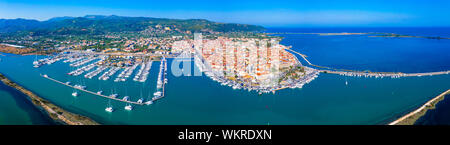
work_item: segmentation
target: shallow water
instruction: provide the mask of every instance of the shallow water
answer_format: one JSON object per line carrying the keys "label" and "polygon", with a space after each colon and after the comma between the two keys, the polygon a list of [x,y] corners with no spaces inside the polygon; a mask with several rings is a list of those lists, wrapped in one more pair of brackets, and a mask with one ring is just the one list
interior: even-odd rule
{"label": "shallow water", "polygon": [[[132,112],[122,109],[126,104],[121,102],[111,101],[116,111],[112,113],[108,113],[103,110],[109,104],[109,100],[83,92],[77,97],[71,96],[73,89],[43,78],[38,74],[46,74],[59,80],[83,83],[88,86],[88,90],[96,91],[100,87],[106,94],[110,94],[111,89],[116,90],[122,97],[127,94],[135,101],[140,98],[141,89],[144,97],[154,93],[156,84],[156,76],[160,62],[153,63],[149,80],[144,84],[135,82],[130,79],[124,83],[115,83],[112,79],[106,82],[95,79],[89,80],[80,76],[78,80],[65,74],[70,71],[68,64],[58,62],[49,66],[47,65],[37,69],[32,67],[33,56],[22,56],[8,55],[2,58],[0,71],[15,81],[46,99],[72,112],[88,116],[103,124],[374,124],[385,123],[415,108],[450,87],[450,75],[432,76],[393,79],[389,78],[367,78],[347,77],[330,74],[320,74],[318,78],[300,89],[285,89],[272,94],[257,95],[257,93],[238,90],[223,86],[204,76],[200,77],[175,77],[168,70],[168,78],[169,82],[166,86],[166,97],[149,106],[136,106]],[[345,85],[346,80],[349,84]]]}
{"label": "shallow water", "polygon": [[[122,108],[127,104],[121,102],[113,101],[83,92],[77,97],[71,96],[73,89],[41,77],[40,74],[47,74],[51,77],[64,82],[69,80],[73,83],[86,85],[88,90],[94,91],[103,90],[104,94],[118,93],[120,98],[128,94],[134,102],[141,97],[146,98],[151,97],[156,88],[156,79],[160,62],[153,63],[147,82],[141,83],[132,81],[133,74],[127,82],[113,82],[114,77],[107,81],[100,81],[95,77],[91,80],[81,76],[77,77],[65,75],[73,69],[63,62],[58,62],[51,65],[46,65],[36,69],[31,66],[35,56],[20,56],[7,54],[0,57],[0,72],[8,76],[13,80],[46,99],[67,110],[87,116],[103,124],[263,124],[385,124],[420,106],[428,100],[438,95],[450,87],[450,75],[429,76],[392,79],[393,78],[368,78],[348,77],[331,74],[321,74],[314,80],[300,89],[285,89],[272,94],[259,95],[254,92],[233,89],[219,84],[204,76],[189,76],[176,77],[172,75],[170,67],[172,60],[169,60],[168,81],[166,88],[166,97],[149,106],[134,106],[134,110],[128,112]],[[318,65],[349,69],[380,71],[421,72],[450,70],[450,62],[450,40],[446,41],[412,38],[372,38],[365,36],[327,36],[288,34],[281,44],[292,45],[294,49],[306,54],[311,62]],[[116,110],[112,113],[108,113],[103,110],[110,102]],[[29,118],[35,118],[34,112],[30,114],[23,113],[22,117]],[[21,122],[17,120],[16,124],[40,124],[30,121]],[[7,104],[17,108],[12,101],[2,101],[0,104]],[[17,109],[8,112],[20,112],[29,109]],[[0,119],[9,116],[0,113]]]}

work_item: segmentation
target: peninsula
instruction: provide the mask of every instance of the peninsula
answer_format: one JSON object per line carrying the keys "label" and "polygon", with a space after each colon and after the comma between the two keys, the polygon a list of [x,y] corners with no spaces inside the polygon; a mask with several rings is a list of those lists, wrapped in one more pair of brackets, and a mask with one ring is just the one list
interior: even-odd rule
{"label": "peninsula", "polygon": [[417,109],[409,113],[390,123],[388,124],[391,125],[414,125],[415,122],[421,117],[426,114],[427,111],[431,109],[435,109],[437,103],[438,103],[444,99],[446,95],[450,94],[450,89],[448,89],[448,90],[439,95],[432,99],[427,102],[423,105]]}
{"label": "peninsula", "polygon": [[34,105],[45,110],[48,115],[54,120],[68,125],[99,125],[98,123],[91,119],[87,117],[72,113],[65,110],[40,97],[35,94],[32,92],[13,82],[7,78],[7,77],[2,74],[0,74],[0,80],[5,84],[11,87],[12,87],[28,96]]}

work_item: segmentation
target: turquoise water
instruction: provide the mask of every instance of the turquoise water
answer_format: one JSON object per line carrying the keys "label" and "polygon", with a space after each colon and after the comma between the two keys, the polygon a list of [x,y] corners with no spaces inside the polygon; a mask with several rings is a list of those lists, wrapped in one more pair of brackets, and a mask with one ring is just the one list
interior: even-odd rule
{"label": "turquoise water", "polygon": [[[223,86],[206,77],[187,76],[177,77],[173,76],[170,70],[171,61],[169,58],[168,83],[166,87],[166,97],[149,106],[134,106],[134,110],[130,112],[123,109],[126,104],[121,102],[113,101],[83,92],[77,97],[71,96],[73,89],[40,77],[40,74],[46,74],[60,81],[70,81],[74,83],[86,85],[88,90],[94,91],[103,90],[104,94],[108,95],[113,91],[123,96],[128,95],[134,101],[142,97],[146,98],[151,97],[156,88],[156,76],[158,72],[159,62],[153,63],[148,80],[144,83],[133,82],[131,77],[127,82],[113,82],[114,78],[107,81],[99,81],[96,76],[92,80],[81,77],[76,77],[65,75],[72,70],[67,63],[59,62],[49,65],[45,65],[37,69],[32,67],[32,62],[36,56],[21,56],[6,54],[0,57],[0,72],[8,76],[13,80],[46,99],[69,111],[87,116],[103,124],[235,124],[384,124],[420,106],[428,100],[450,88],[450,75],[429,76],[392,79],[393,78],[366,78],[348,77],[330,74],[320,74],[318,78],[307,84],[301,89],[285,89],[272,94],[257,95],[257,93],[238,90]],[[314,64],[339,68],[349,69],[381,71],[422,72],[450,70],[450,40],[382,38],[372,38],[365,36],[331,36],[297,35],[288,34],[281,43],[287,45],[292,45],[294,49],[308,55],[308,59]],[[6,118],[13,112],[17,112],[18,119],[10,119],[9,123],[18,124],[45,124],[38,121],[29,121],[34,118],[38,120],[46,119],[36,111],[26,111],[34,109],[21,107],[16,102],[26,102],[25,100],[17,101],[18,96],[2,93],[6,89],[0,88],[2,98],[10,101],[0,101],[0,105],[4,104],[13,110],[0,112],[0,124],[9,124],[1,119]],[[110,102],[116,110],[112,113],[104,112],[105,108]],[[423,34],[445,36],[442,32],[450,31],[435,31]],[[401,30],[413,34],[414,31]],[[344,85],[347,80],[349,85]],[[358,32],[362,30],[353,30]]]}
{"label": "turquoise water", "polygon": [[[83,82],[89,87],[86,89],[95,91],[99,88],[103,89],[105,94],[109,94],[111,89],[116,89],[121,96],[129,95],[133,101],[139,99],[142,89],[144,96],[154,93],[156,82],[156,76],[160,62],[153,63],[149,80],[143,84],[130,80],[124,83],[116,83],[111,80],[106,82],[95,79],[76,79],[65,74],[70,71],[69,65],[60,62],[50,65],[46,65],[37,69],[32,67],[33,56],[18,56],[9,54],[1,57],[0,72],[44,98],[72,112],[88,116],[103,124],[378,124],[385,123],[417,107],[450,87],[450,75],[404,78],[395,79],[387,78],[382,79],[347,77],[329,74],[321,74],[317,79],[306,85],[301,89],[287,89],[279,91],[275,94],[269,94],[259,95],[254,93],[222,86],[206,77],[176,77],[171,74],[169,68],[168,77],[169,82],[166,88],[166,97],[149,106],[135,106],[134,110],[130,112],[123,109],[126,103],[111,101],[116,111],[112,113],[104,112],[109,100],[85,93],[75,98],[71,96],[73,89],[40,77],[40,72],[62,81]],[[350,85],[344,85],[347,79]],[[172,60],[168,60],[170,65]]]}
{"label": "turquoise water", "polygon": [[26,99],[28,97],[16,90],[0,82],[0,103],[1,101],[0,110],[0,124],[5,125],[33,125],[31,124],[45,125],[56,124],[49,117],[45,115],[36,107],[32,103]]}
{"label": "turquoise water", "polygon": [[[372,37],[368,37],[369,35],[332,36],[324,36],[305,34],[286,34],[284,35],[278,35],[286,38],[280,43],[287,45],[292,45],[294,49],[308,56],[308,60],[313,64],[335,68],[357,70],[368,70],[378,72],[406,72],[410,73],[419,72],[424,72],[445,71],[450,69],[450,40],[441,40],[417,38],[394,38]],[[304,62],[302,64],[308,64]]]}

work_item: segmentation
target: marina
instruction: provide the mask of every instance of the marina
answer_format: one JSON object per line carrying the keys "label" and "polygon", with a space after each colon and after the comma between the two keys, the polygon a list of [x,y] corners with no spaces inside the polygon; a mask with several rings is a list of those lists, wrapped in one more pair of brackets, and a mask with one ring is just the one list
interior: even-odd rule
{"label": "marina", "polygon": [[99,77],[98,79],[101,80],[105,80],[103,81],[109,80],[111,76],[112,76],[119,70],[121,69],[118,67],[114,67],[110,69]]}
{"label": "marina", "polygon": [[[154,101],[164,97],[165,87],[165,85],[168,81],[166,77],[167,71],[167,62],[165,58],[163,57],[161,61],[158,77],[157,82],[157,90],[153,95],[155,96],[152,99],[152,101]],[[150,103],[152,102],[148,102],[146,103]]]}
{"label": "marina", "polygon": [[[40,60],[43,62],[51,62],[53,63],[64,59],[64,63],[70,63],[71,61],[70,67],[78,67],[78,68],[67,73],[69,75],[75,77],[87,72],[84,76],[84,78],[91,79],[97,76],[103,72],[103,74],[98,77],[98,80],[102,80],[104,81],[108,80],[116,74],[120,70],[122,70],[117,76],[114,82],[125,82],[133,73],[135,69],[139,68],[134,77],[133,81],[142,83],[146,81],[150,71],[153,61],[149,60],[145,62],[136,63],[130,66],[126,66],[123,70],[121,67],[100,65],[104,64],[108,56],[93,56],[85,54],[71,53],[73,54],[60,54],[53,57],[47,58]],[[148,100],[144,100],[142,97],[135,101],[130,100],[130,96],[125,96],[120,99],[118,94],[113,93],[110,95],[104,95],[102,90],[94,91],[87,90],[87,86],[76,84],[72,85],[72,82],[65,82],[59,81],[46,75],[47,74],[41,76],[45,78],[72,88],[75,90],[70,94],[74,97],[78,97],[80,95],[78,91],[82,91],[90,94],[113,100],[122,102],[127,103],[125,110],[130,111],[134,109],[130,104],[139,105],[150,105],[154,102],[164,97],[165,85],[168,81],[166,77],[167,73],[167,60],[163,57],[160,64],[159,73],[157,77],[156,87],[156,91],[153,93],[153,97],[149,98]],[[108,112],[113,112],[114,110],[111,105],[104,110]]]}
{"label": "marina", "polygon": [[90,57],[92,58],[83,59],[79,61],[75,62],[71,64],[69,65],[73,67],[78,67],[83,65],[94,60],[99,59],[96,57]]}
{"label": "marina", "polygon": [[[113,100],[119,101],[132,104],[139,105],[144,105],[144,103],[139,103],[136,101],[131,101],[127,98],[130,98],[126,96],[122,99],[116,98],[117,95],[113,95],[109,96],[103,95],[96,92],[90,91],[88,89],[87,91],[85,86],[75,85],[73,86],[62,82],[52,78],[45,74],[41,76],[50,80],[66,86],[82,91],[88,93],[98,96],[106,98]],[[151,101],[155,101],[159,99],[160,98],[156,98]]]}
{"label": "marina", "polygon": [[90,64],[77,69],[66,74],[76,76],[78,76],[84,73],[85,72],[90,70],[94,68],[95,66],[96,68],[96,63],[100,62],[101,60],[95,63]]}
{"label": "marina", "polygon": [[[114,82],[126,82],[128,78],[132,75],[135,70],[139,67],[139,69],[134,76],[133,81],[143,83],[147,80],[153,61],[149,59],[145,62],[143,58],[140,62],[134,62],[134,64],[125,66],[123,68],[118,66],[108,66],[106,61],[111,60],[109,55],[100,55],[89,53],[83,53],[78,51],[74,52],[63,52],[56,55],[38,60],[36,57],[33,63],[34,67],[39,67],[44,64],[51,64],[64,59],[63,63],[70,63],[71,71],[66,74],[75,77],[87,72],[84,76],[84,78],[91,79],[103,72],[98,78],[98,80],[108,81],[112,77],[120,70],[122,70],[115,79]],[[71,82],[65,82],[59,81],[46,75],[42,75],[43,77],[63,85],[73,88],[75,88],[71,95],[74,97],[78,97],[80,95],[78,91],[82,91],[94,95],[113,100],[127,103],[124,109],[128,111],[134,110],[131,104],[138,105],[150,105],[154,102],[164,97],[165,84],[167,83],[166,73],[167,69],[167,60],[163,57],[161,61],[159,72],[156,84],[156,90],[153,94],[153,98],[149,96],[148,101],[141,97],[136,101],[131,101],[129,96],[125,96],[122,98],[118,98],[118,94],[113,93],[110,95],[104,95],[102,89],[96,92],[87,90],[87,86],[77,84],[71,85]],[[104,110],[108,112],[113,112],[114,108],[110,105]],[[133,56],[126,58],[142,57],[144,56]],[[75,70],[71,69],[75,66]]]}
{"label": "marina", "polygon": [[125,81],[130,77],[133,72],[138,66],[138,64],[136,64],[130,67],[126,67],[118,76],[114,81],[115,82],[119,82],[119,81],[123,82]]}
{"label": "marina", "polygon": [[137,73],[133,79],[134,81],[145,82],[147,79],[150,69],[152,65],[152,61],[148,61],[147,63],[142,63],[140,68]]}
{"label": "marina", "polygon": [[108,68],[104,66],[99,66],[97,69],[91,72],[88,73],[83,77],[91,79],[96,76],[100,73],[104,71],[104,70]]}

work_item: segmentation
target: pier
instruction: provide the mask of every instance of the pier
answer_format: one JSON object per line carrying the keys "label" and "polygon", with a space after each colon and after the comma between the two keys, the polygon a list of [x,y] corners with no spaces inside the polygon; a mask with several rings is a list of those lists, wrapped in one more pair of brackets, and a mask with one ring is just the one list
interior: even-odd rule
{"label": "pier", "polygon": [[361,77],[359,76],[370,77],[390,77],[394,78],[405,77],[416,77],[427,76],[440,75],[449,74],[450,72],[450,70],[448,71],[431,72],[421,73],[404,73],[386,72],[366,72],[348,71],[335,71],[321,70],[319,71],[324,72],[332,74],[337,74],[347,76],[356,76]]}
{"label": "pier", "polygon": [[450,70],[444,71],[434,72],[416,73],[412,73],[392,72],[365,72],[352,70],[336,69],[328,67],[321,66],[315,65],[309,62],[306,58],[307,56],[298,52],[295,51],[287,48],[286,50],[288,50],[301,56],[309,65],[321,68],[332,69],[330,70],[319,70],[320,72],[324,72],[332,74],[337,74],[347,76],[356,76],[361,77],[359,76],[370,77],[377,77],[375,78],[382,77],[390,77],[394,78],[405,77],[414,77],[427,76],[440,75],[449,74]]}
{"label": "pier", "polygon": [[[103,97],[105,98],[114,100],[123,102],[137,105],[143,105],[146,103],[140,103],[132,101],[126,100],[121,99],[108,96],[96,93],[97,92],[94,92],[76,87],[73,86],[62,82],[52,78],[46,75],[43,75],[43,77],[55,82],[72,88],[88,93],[98,96]],[[153,98],[152,101],[155,101],[163,97],[159,97],[157,98]],[[164,90],[162,91],[164,92]],[[164,93],[163,94],[164,97]]]}
{"label": "pier", "polygon": [[152,101],[154,101],[158,99],[163,98],[165,94],[165,85],[167,82],[166,73],[167,67],[167,63],[165,58],[163,56],[163,59],[161,61],[160,68],[157,81],[157,90],[154,94],[154,98],[153,96]]}
{"label": "pier", "polygon": [[288,48],[285,49],[288,50],[301,56],[309,65],[313,65],[313,64],[309,62],[306,58],[307,56],[303,54],[300,53]]}

